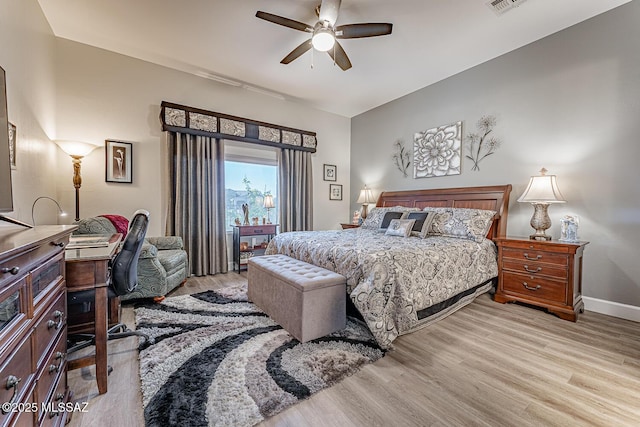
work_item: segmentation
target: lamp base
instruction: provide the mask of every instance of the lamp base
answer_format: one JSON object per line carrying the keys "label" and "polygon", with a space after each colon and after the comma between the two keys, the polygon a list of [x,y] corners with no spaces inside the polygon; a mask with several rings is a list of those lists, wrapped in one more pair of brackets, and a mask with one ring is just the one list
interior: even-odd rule
{"label": "lamp base", "polygon": [[541,240],[548,241],[552,240],[552,237],[548,235],[544,234],[540,235],[541,234],[533,234],[529,236],[530,240]]}
{"label": "lamp base", "polygon": [[551,236],[546,235],[545,231],[551,227],[551,221],[548,215],[548,203],[532,203],[534,209],[534,213],[529,224],[537,231],[533,234],[529,236],[531,240],[552,240]]}
{"label": "lamp base", "polygon": [[361,213],[361,217],[363,220],[366,219],[366,218],[368,214],[368,206],[367,204],[363,204],[362,206]]}

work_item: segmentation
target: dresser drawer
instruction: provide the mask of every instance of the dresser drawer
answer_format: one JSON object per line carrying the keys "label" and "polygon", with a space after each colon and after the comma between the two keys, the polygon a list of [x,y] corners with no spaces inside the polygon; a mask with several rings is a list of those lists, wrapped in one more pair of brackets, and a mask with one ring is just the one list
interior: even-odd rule
{"label": "dresser drawer", "polygon": [[29,304],[26,277],[0,290],[0,348],[3,349],[14,344],[13,340],[21,333],[20,331],[28,328]]}
{"label": "dresser drawer", "polygon": [[65,265],[64,262],[64,253],[59,253],[44,264],[36,269],[31,274],[31,280],[32,296],[34,300],[34,306],[40,304],[46,292],[44,292],[48,287],[53,286],[63,278]]}
{"label": "dresser drawer", "polygon": [[502,257],[519,260],[544,262],[545,263],[567,266],[568,264],[568,255],[564,253],[561,253],[520,248],[502,247]]}
{"label": "dresser drawer", "polygon": [[527,261],[515,260],[511,258],[503,258],[502,269],[537,276],[545,276],[565,280],[567,277],[568,268],[562,265]]}
{"label": "dresser drawer", "polygon": [[35,343],[35,354],[40,355],[41,359],[38,362],[38,367],[46,355],[47,350],[52,345],[66,324],[66,295],[62,287],[56,295],[54,301],[47,310],[37,321],[34,329]]}
{"label": "dresser drawer", "polygon": [[62,333],[60,336],[54,348],[48,354],[48,358],[42,366],[37,378],[37,400],[40,402],[45,402],[51,394],[57,384],[56,382],[60,377],[60,373],[64,371],[66,360],[66,334]]}
{"label": "dresser drawer", "polygon": [[66,375],[61,375],[60,380],[57,384],[54,391],[46,402],[44,400],[44,411],[41,405],[39,415],[40,423],[40,427],[44,427],[63,426],[70,413],[63,410],[60,411],[59,405],[63,404],[69,400],[66,378]]}
{"label": "dresser drawer", "polygon": [[276,234],[276,225],[270,225],[266,225],[256,226],[244,226],[240,227],[240,236],[266,235],[272,234]]}
{"label": "dresser drawer", "polygon": [[[13,353],[5,360],[0,365],[0,402],[21,402],[25,394],[25,390],[29,389],[32,384],[33,376],[32,352],[30,336],[26,336]],[[6,414],[0,410],[0,424],[7,420],[11,414]]]}
{"label": "dresser drawer", "polygon": [[6,283],[13,281],[21,275],[25,275],[31,269],[40,264],[47,259],[58,253],[63,253],[64,247],[68,239],[67,235],[56,239],[52,239],[46,243],[40,245],[23,252],[11,258],[7,258],[0,261],[0,271],[6,271],[6,273],[0,273],[0,286]]}
{"label": "dresser drawer", "polygon": [[556,281],[524,274],[520,274],[504,272],[502,285],[504,291],[519,294],[527,297],[563,304],[566,302],[566,284],[563,282]]}

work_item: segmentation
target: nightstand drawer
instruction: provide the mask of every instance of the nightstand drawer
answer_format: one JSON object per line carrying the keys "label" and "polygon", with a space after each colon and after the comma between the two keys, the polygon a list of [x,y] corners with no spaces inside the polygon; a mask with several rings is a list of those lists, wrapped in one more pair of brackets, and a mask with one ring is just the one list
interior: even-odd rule
{"label": "nightstand drawer", "polygon": [[535,262],[516,260],[509,258],[503,258],[502,268],[505,270],[509,270],[520,273],[533,275],[534,276],[541,276],[539,275],[565,280],[567,277],[568,267],[555,264],[551,264],[539,262]]}
{"label": "nightstand drawer", "polygon": [[535,261],[566,266],[568,265],[568,254],[527,249],[503,247],[502,252],[502,257],[520,260],[530,261]]}
{"label": "nightstand drawer", "polygon": [[505,272],[503,275],[503,289],[508,292],[512,292],[542,300],[551,301],[564,304],[566,299],[566,286],[565,282],[560,282],[524,274],[520,274]]}

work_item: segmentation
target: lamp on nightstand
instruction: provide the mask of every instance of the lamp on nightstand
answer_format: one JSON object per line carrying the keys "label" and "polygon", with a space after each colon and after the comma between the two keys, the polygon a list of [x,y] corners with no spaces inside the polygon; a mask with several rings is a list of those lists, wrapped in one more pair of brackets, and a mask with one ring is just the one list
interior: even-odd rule
{"label": "lamp on nightstand", "polygon": [[517,201],[531,203],[534,207],[534,213],[531,219],[530,224],[537,232],[529,236],[531,240],[551,240],[551,236],[546,235],[545,231],[551,227],[551,221],[547,211],[549,204],[556,203],[565,203],[566,201],[560,192],[556,182],[556,175],[546,175],[547,170],[543,167],[540,171],[540,176],[532,176],[525,191]]}
{"label": "lamp on nightstand", "polygon": [[376,202],[373,196],[371,189],[367,188],[366,184],[362,190],[361,190],[358,198],[356,203],[362,204],[361,218],[366,220],[368,209],[368,204],[374,203]]}

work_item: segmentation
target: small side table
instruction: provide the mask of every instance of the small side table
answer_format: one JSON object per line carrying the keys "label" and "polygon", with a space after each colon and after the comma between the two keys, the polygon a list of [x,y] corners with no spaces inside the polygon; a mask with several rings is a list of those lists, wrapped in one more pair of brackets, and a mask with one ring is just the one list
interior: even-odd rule
{"label": "small side table", "polygon": [[[266,246],[277,233],[278,224],[264,224],[255,226],[249,225],[233,226],[233,255],[234,271],[240,272],[242,269],[246,269],[249,257],[264,255]],[[261,241],[256,240],[260,237]],[[255,244],[251,243],[255,240]]]}
{"label": "small side table", "polygon": [[341,223],[342,230],[343,229],[348,229],[355,228],[359,228],[360,226],[359,224],[345,223]]}
{"label": "small side table", "polygon": [[576,321],[578,312],[584,312],[584,304],[581,297],[583,251],[588,242],[543,241],[512,237],[494,239],[498,248],[498,287],[494,296],[494,300],[501,303],[518,301],[545,308],[550,312],[565,320]]}

